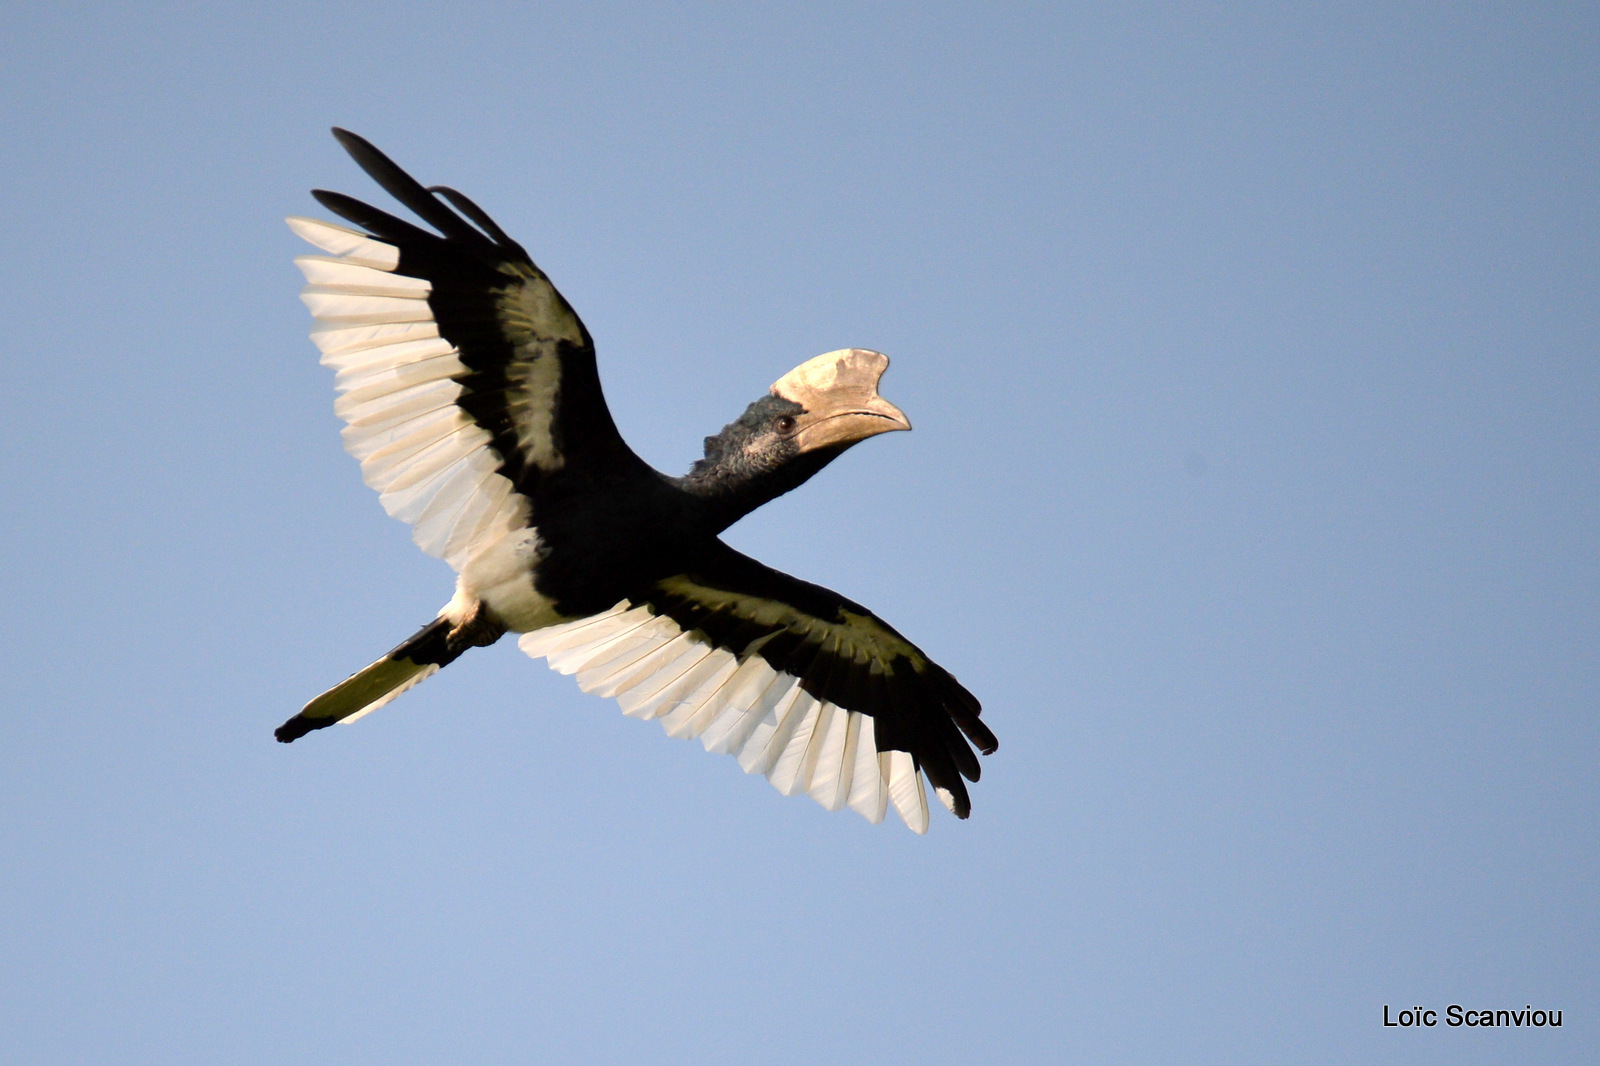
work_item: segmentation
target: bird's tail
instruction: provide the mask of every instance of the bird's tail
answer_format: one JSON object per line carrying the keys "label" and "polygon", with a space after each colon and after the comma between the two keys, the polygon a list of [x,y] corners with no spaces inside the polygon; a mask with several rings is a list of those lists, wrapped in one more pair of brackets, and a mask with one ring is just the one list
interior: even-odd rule
{"label": "bird's tail", "polygon": [[470,645],[451,647],[448,638],[454,625],[442,615],[377,661],[312,700],[296,715],[277,728],[275,735],[279,742],[291,742],[311,731],[340,722],[350,722],[380,707],[458,658]]}

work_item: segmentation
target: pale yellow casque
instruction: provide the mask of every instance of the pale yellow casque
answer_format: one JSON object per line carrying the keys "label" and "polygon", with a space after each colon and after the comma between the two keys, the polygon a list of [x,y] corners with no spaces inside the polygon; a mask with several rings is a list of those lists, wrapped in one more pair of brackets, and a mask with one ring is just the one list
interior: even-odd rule
{"label": "pale yellow casque", "polygon": [[798,417],[795,438],[802,453],[831,445],[847,445],[880,433],[913,428],[904,412],[878,394],[878,383],[889,364],[888,356],[871,350],[851,348],[818,355],[790,371],[771,386],[769,393],[805,407],[805,413]]}

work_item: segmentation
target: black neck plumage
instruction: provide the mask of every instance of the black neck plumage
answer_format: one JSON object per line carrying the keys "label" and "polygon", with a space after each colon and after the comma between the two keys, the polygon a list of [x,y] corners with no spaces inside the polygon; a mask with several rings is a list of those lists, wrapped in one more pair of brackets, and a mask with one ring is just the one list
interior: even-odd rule
{"label": "black neck plumage", "polygon": [[708,457],[697,461],[685,477],[674,479],[675,485],[701,503],[707,523],[714,532],[720,532],[760,506],[798,487],[820,470],[838,454],[839,450],[829,448],[785,457],[779,463],[753,461],[744,453],[734,449],[718,449],[708,440]]}

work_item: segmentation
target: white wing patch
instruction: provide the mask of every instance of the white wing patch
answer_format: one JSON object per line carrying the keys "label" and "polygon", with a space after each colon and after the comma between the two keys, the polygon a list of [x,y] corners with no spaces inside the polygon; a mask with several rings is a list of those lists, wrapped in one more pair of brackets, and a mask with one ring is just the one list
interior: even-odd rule
{"label": "white wing patch", "polygon": [[518,644],[531,658],[545,657],[553,670],[576,677],[583,691],[616,698],[626,715],[659,720],[670,737],[699,738],[707,751],[734,755],[746,773],[762,773],[785,796],[805,792],[830,811],[848,806],[875,824],[882,821],[890,804],[913,832],[926,833],[930,816],[923,776],[907,752],[876,750],[873,718],[811,697],[796,677],[774,669],[753,650],[741,663],[731,652],[693,640],[671,618],[623,601],[607,612],[523,634]]}
{"label": "white wing patch", "polygon": [[286,221],[296,234],[329,254],[300,256],[295,261],[308,281],[301,295],[319,324],[310,335],[323,354],[321,362],[335,370],[340,397],[334,410],[348,424],[342,435],[346,450],[361,462],[364,481],[378,492],[386,512],[413,525],[413,539],[425,552],[445,559],[458,573],[473,555],[530,522],[530,504],[500,472],[489,434],[455,403],[463,388],[454,378],[466,371],[457,351],[440,334],[427,300],[432,288],[427,280],[393,273],[399,262],[398,248],[339,225],[293,216]]}

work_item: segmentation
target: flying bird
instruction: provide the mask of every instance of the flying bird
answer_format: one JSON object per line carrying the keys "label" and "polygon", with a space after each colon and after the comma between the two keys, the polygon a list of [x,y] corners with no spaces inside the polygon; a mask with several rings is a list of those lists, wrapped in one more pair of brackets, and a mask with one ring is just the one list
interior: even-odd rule
{"label": "flying bird", "polygon": [[313,191],[318,202],[359,229],[303,217],[288,218],[290,229],[326,254],[297,257],[323,363],[336,370],[344,442],[389,514],[412,524],[414,541],[458,573],[454,595],[432,622],[383,657],[312,700],[274,734],[286,744],[324,726],[360,719],[474,648],[517,632],[520,648],[636,717],[659,719],[670,736],[699,738],[708,751],[734,754],[745,772],[762,772],[785,795],[804,791],[832,811],[847,805],[876,824],[891,806],[913,831],[926,832],[929,815],[923,776],[946,807],[961,819],[971,812],[965,780],[979,780],[977,749],[992,754],[998,740],[980,718],[980,704],[953,676],[871,611],[834,592],[777,571],[727,546],[718,534],[753,509],[798,487],[852,445],[876,434],[912,428],[906,416],[877,392],[889,358],[871,350],[847,349],[816,356],[783,376],[715,437],[683,477],[652,469],[623,441],[602,395],[593,343],[585,325],[525,251],[470,199],[447,186],[425,188],[364,139],[338,128],[333,135],[367,174],[436,233],[337,192]]}

